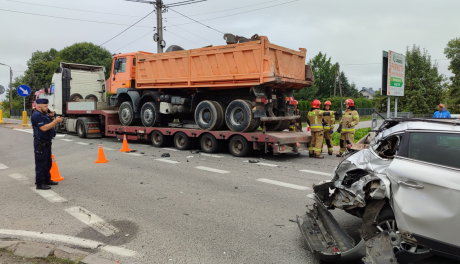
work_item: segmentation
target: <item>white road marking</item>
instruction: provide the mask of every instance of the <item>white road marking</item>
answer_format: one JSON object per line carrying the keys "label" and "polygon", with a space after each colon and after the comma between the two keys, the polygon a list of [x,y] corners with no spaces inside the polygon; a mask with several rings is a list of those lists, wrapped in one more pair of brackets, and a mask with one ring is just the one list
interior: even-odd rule
{"label": "white road marking", "polygon": [[171,148],[162,148],[160,149],[166,150],[175,151],[179,151],[179,150]]}
{"label": "white road marking", "polygon": [[231,173],[228,171],[226,171],[212,168],[201,166],[195,167],[197,169],[205,170],[207,171],[219,173],[223,174],[227,173]]}
{"label": "white road marking", "polygon": [[[272,167],[277,167],[280,165],[271,164],[267,163],[263,163],[260,162],[256,163],[251,163],[249,164],[260,165]],[[249,163],[249,161],[248,161],[244,161],[242,162]]]}
{"label": "white road marking", "polygon": [[49,201],[54,203],[55,202],[67,202],[67,200],[63,198],[53,191],[51,190],[38,190],[34,187],[31,188],[31,189],[38,194]]}
{"label": "white road marking", "polygon": [[76,206],[78,207],[74,207],[66,209],[64,210],[85,224],[91,227],[97,231],[105,236],[110,236],[120,231],[117,228],[107,223],[99,217],[98,216],[83,208]]}
{"label": "white road marking", "polygon": [[200,155],[211,157],[220,158],[224,158],[224,156],[210,154],[204,153],[200,153]]}
{"label": "white road marking", "polygon": [[8,175],[13,179],[17,180],[18,181],[27,181],[28,179],[27,177],[21,174],[17,173],[13,174]]}
{"label": "white road marking", "polygon": [[58,134],[60,135],[56,135],[56,137],[65,137],[67,135],[63,134]]}
{"label": "white road marking", "polygon": [[327,176],[331,176],[331,173],[327,173],[321,172],[310,170],[301,170],[299,171],[309,173],[323,175]]}
{"label": "white road marking", "polygon": [[180,163],[180,162],[172,160],[166,159],[155,159],[156,161],[160,161],[168,163],[175,164]]}
{"label": "white road marking", "polygon": [[89,145],[89,143],[81,142],[76,142],[76,144],[85,145]]}
{"label": "white road marking", "polygon": [[74,140],[68,139],[60,139],[60,140],[69,142]]}
{"label": "white road marking", "polygon": [[295,189],[300,190],[308,190],[311,188],[307,187],[293,184],[277,181],[268,179],[260,178],[256,180],[258,181],[281,186]]}
{"label": "white road marking", "polygon": [[7,169],[9,168],[5,165],[0,163],[0,170],[3,169]]}
{"label": "white road marking", "polygon": [[32,134],[33,132],[33,130],[31,129],[14,129],[14,130],[28,133]]}
{"label": "white road marking", "polygon": [[113,151],[114,149],[103,147],[104,151],[105,150]]}
{"label": "white road marking", "polygon": [[124,248],[120,247],[112,246],[107,245],[102,242],[70,236],[31,231],[19,230],[0,229],[0,237],[3,238],[30,239],[34,239],[42,241],[44,240],[50,243],[59,242],[69,246],[96,249],[98,248],[105,251],[121,256],[130,257],[135,256],[137,252]]}
{"label": "white road marking", "polygon": [[134,156],[145,156],[143,154],[135,153],[124,153],[127,154]]}

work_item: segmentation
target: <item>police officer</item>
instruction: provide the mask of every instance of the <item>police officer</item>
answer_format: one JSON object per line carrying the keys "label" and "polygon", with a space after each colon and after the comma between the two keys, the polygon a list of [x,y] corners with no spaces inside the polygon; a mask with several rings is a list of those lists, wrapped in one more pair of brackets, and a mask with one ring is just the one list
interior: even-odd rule
{"label": "police officer", "polygon": [[359,115],[355,108],[353,99],[346,99],[345,102],[346,109],[343,114],[342,121],[339,129],[341,129],[340,134],[341,132],[340,146],[340,152],[336,156],[341,158],[346,149],[347,145],[353,145],[354,143],[355,126],[359,123]]}
{"label": "police officer", "polygon": [[333,154],[332,136],[333,130],[334,132],[335,120],[334,111],[330,111],[331,107],[331,103],[330,101],[326,101],[323,110],[325,111],[329,111],[331,115],[329,116],[325,116],[323,117],[324,125],[324,138],[326,142],[326,144],[328,148],[328,154],[331,155]]}
{"label": "police officer", "polygon": [[62,122],[64,118],[60,117],[54,118],[54,113],[50,112],[48,106],[48,99],[37,99],[36,102],[37,106],[31,118],[34,140],[35,169],[36,173],[36,189],[45,190],[52,188],[48,185],[57,185],[58,183],[51,180],[50,170],[52,165],[51,152],[51,141],[56,135],[54,128],[57,124]]}
{"label": "police officer", "polygon": [[316,99],[312,101],[312,108],[310,112],[308,112],[308,123],[310,127],[311,131],[311,141],[309,151],[309,157],[313,157],[321,159],[325,158],[321,154],[322,147],[323,143],[323,116],[330,116],[331,114],[330,112],[326,112],[319,109],[321,104],[319,100]]}

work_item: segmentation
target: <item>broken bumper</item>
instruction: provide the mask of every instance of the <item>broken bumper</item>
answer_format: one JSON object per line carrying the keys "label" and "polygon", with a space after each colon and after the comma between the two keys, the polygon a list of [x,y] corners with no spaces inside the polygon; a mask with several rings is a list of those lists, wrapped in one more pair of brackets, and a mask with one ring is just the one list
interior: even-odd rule
{"label": "broken bumper", "polygon": [[366,244],[364,240],[362,240],[356,245],[354,241],[346,232],[322,203],[317,201],[312,207],[312,209],[308,209],[307,213],[301,217],[297,216],[297,222],[300,230],[311,252],[318,256],[320,260],[328,262],[339,262],[360,259],[366,255]]}

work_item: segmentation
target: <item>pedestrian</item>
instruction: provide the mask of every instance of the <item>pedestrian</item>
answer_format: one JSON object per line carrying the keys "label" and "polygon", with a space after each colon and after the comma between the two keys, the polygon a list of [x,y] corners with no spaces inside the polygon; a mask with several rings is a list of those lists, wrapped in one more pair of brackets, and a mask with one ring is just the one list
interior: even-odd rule
{"label": "pedestrian", "polygon": [[324,124],[323,122],[324,132],[324,137],[326,144],[328,148],[328,154],[331,155],[333,154],[332,135],[334,130],[335,122],[335,115],[334,117],[335,112],[334,111],[330,111],[331,107],[331,103],[330,101],[326,101],[323,109],[324,111],[328,111],[330,112],[330,116],[324,116],[323,118]]}
{"label": "pedestrian", "polygon": [[31,121],[33,130],[34,142],[35,167],[36,179],[36,189],[45,190],[52,188],[48,185],[57,185],[58,183],[51,180],[51,176],[50,171],[52,166],[51,151],[51,140],[55,137],[56,133],[54,129],[55,125],[63,121],[63,117],[54,117],[54,113],[49,111],[48,104],[48,99],[36,99],[36,110],[32,116]]}
{"label": "pedestrian", "polygon": [[342,157],[342,156],[346,149],[347,145],[353,145],[354,143],[355,126],[359,123],[359,115],[355,108],[353,99],[346,99],[345,102],[346,110],[344,111],[340,127],[338,132],[341,134],[340,145],[340,150],[336,157]]}
{"label": "pedestrian", "polygon": [[448,111],[447,110],[444,104],[439,104],[438,107],[438,111],[434,113],[433,118],[451,118],[450,112]]}
{"label": "pedestrian", "polygon": [[331,114],[330,112],[326,112],[319,109],[321,104],[320,100],[315,99],[312,103],[312,107],[310,112],[308,112],[308,123],[310,127],[311,133],[311,139],[309,151],[309,157],[313,157],[321,159],[325,158],[321,154],[322,147],[323,141],[323,116],[330,116]]}

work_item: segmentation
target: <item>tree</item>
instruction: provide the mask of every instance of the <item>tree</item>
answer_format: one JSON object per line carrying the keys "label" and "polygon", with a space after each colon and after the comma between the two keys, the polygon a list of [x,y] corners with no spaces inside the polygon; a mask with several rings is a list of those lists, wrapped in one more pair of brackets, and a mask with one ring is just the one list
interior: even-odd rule
{"label": "tree", "polygon": [[446,100],[448,104],[448,107],[452,113],[460,113],[460,38],[456,38],[449,41],[446,48],[444,49],[444,53],[447,58],[451,60],[450,64],[448,69],[455,75],[449,78],[450,82],[448,88],[446,92]]}
{"label": "tree", "polygon": [[106,80],[110,76],[112,61],[112,57],[109,51],[99,46],[86,42],[77,43],[65,48],[59,52],[60,61],[64,62],[84,64],[102,66],[104,66],[106,70],[105,75]]}

